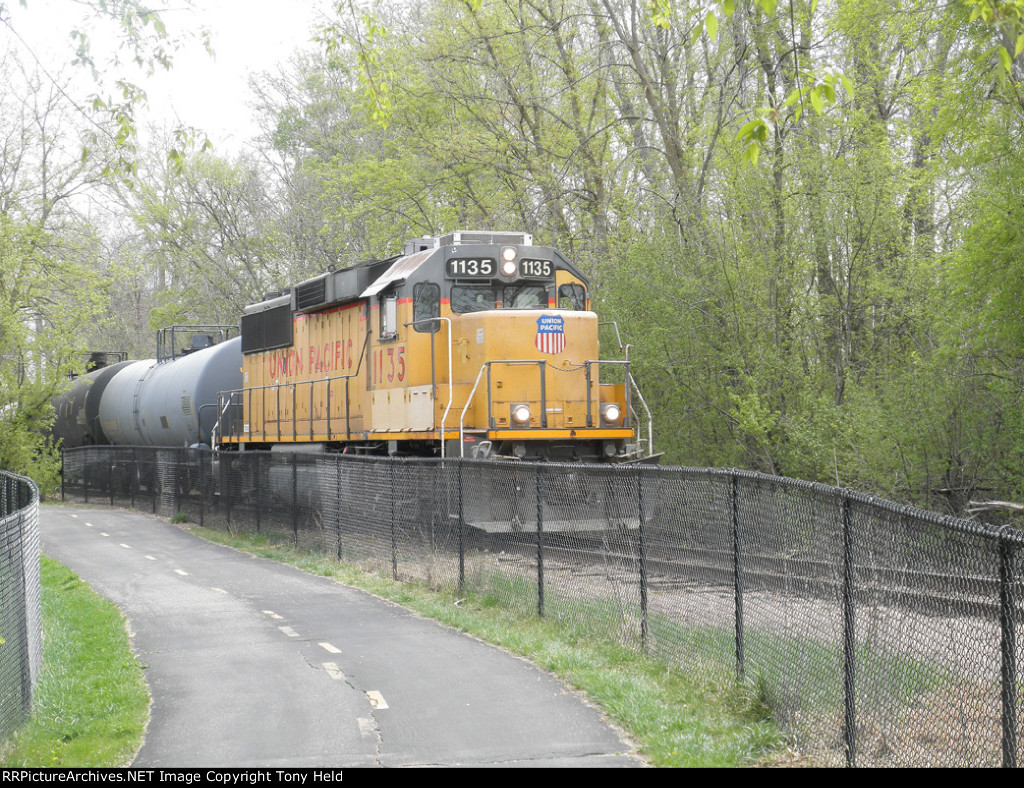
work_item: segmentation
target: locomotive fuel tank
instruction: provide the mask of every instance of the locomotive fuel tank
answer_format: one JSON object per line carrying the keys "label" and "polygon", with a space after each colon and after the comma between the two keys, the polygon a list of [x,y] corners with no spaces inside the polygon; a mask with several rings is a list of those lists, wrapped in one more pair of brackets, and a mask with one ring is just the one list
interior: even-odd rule
{"label": "locomotive fuel tank", "polygon": [[238,337],[163,363],[151,359],[132,363],[116,374],[109,384],[100,404],[100,422],[109,442],[120,445],[185,446],[210,443],[210,435],[217,418],[216,408],[219,392],[238,388],[241,384],[241,341]]}

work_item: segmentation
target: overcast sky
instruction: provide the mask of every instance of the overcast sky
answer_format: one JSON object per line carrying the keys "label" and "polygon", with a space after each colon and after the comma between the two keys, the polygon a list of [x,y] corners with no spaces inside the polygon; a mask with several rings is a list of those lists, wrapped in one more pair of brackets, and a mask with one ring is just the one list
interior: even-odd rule
{"label": "overcast sky", "polygon": [[[180,124],[205,130],[220,152],[238,148],[256,132],[247,103],[249,99],[248,78],[252,73],[271,70],[298,49],[308,47],[313,25],[323,19],[321,10],[329,8],[328,0],[194,0],[195,9],[167,11],[162,16],[169,31],[209,29],[215,56],[211,58],[196,38],[174,56],[174,69],[145,79],[139,72],[120,75],[140,82],[147,92],[150,108],[148,117],[140,119],[140,127],[150,121],[169,126]],[[0,49],[18,51],[24,63],[32,62],[26,46],[52,74],[73,72],[68,64],[75,54],[69,31],[89,18],[87,6],[73,0],[28,0],[27,10],[16,0],[4,3],[16,29],[24,42],[16,40],[5,27],[0,27]],[[103,47],[114,46],[109,25],[90,33],[97,62],[101,61]],[[82,91],[92,88],[86,82]]]}

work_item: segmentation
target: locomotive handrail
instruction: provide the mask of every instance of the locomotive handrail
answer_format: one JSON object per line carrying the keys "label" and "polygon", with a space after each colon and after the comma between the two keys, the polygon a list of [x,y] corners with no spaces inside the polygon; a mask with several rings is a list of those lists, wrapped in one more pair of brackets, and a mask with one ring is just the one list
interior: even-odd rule
{"label": "locomotive handrail", "polygon": [[[275,389],[278,401],[278,441],[281,436],[281,425],[280,418],[279,395],[281,387],[291,387],[293,395],[293,406],[291,418],[293,429],[293,441],[297,436],[297,420],[294,406],[297,396],[297,386],[309,385],[312,398],[313,387],[318,384],[328,384],[328,403],[330,399],[330,384],[336,381],[344,380],[346,385],[346,434],[349,430],[348,404],[349,400],[348,381],[360,374],[363,360],[365,356],[370,337],[369,330],[365,336],[355,370],[348,374],[318,379],[305,380],[283,383],[275,383],[218,393],[220,398],[226,397],[226,403],[221,411],[221,419],[232,404],[231,400],[237,394],[250,393],[250,410],[252,405],[253,393],[258,392],[264,392],[268,389]],[[331,436],[330,427],[330,409],[328,404],[328,440]],[[311,410],[310,415],[311,431],[313,422]],[[264,424],[263,433],[266,437],[266,429]]]}
{"label": "locomotive handrail", "polygon": [[[594,364],[617,365],[624,366],[625,370],[625,375],[628,381],[629,385],[636,394],[642,404],[647,416],[648,424],[648,435],[649,453],[654,455],[653,438],[653,420],[651,412],[630,371],[630,361],[628,359],[623,361],[611,360],[605,360],[587,361],[586,364]],[[633,410],[631,402],[627,401],[627,414]],[[627,354],[630,346],[627,345]]]}
{"label": "locomotive handrail", "polygon": [[[451,345],[452,331],[452,322],[450,317],[434,317],[413,321],[403,325],[407,327],[422,323],[441,321],[448,323],[448,339],[447,343],[448,359],[448,402],[442,417],[440,425],[441,459],[445,460],[445,423],[453,403],[453,392],[454,388]],[[431,338],[431,368],[434,400],[436,401],[436,378],[433,336]]]}
{"label": "locomotive handrail", "polygon": [[[543,370],[547,363],[546,359],[531,359],[527,360],[495,360],[484,362],[478,374],[473,387],[463,407],[460,417],[460,457],[464,457],[465,442],[464,437],[464,419],[478,387],[481,377],[486,369],[489,372],[491,364],[506,364],[510,365],[523,364],[536,364],[540,366],[542,378],[541,393],[541,410],[542,418],[546,418],[546,391],[543,382]],[[488,385],[488,415],[490,418],[490,389]]]}
{"label": "locomotive handrail", "polygon": [[473,387],[462,409],[460,417],[460,426],[459,430],[460,438],[460,458],[464,458],[465,441],[464,440],[464,421],[465,415],[475,394],[484,370],[488,368],[491,362],[485,362],[479,371]]}
{"label": "locomotive handrail", "polygon": [[218,405],[226,393],[228,395],[224,405],[219,414],[211,431],[211,447],[215,452],[218,447],[216,436],[218,433],[218,429],[224,416],[231,404],[231,395],[235,392],[230,391],[226,392],[218,392]]}
{"label": "locomotive handrail", "polygon": [[651,412],[631,373],[629,377],[631,385],[641,402],[646,412],[648,419],[648,433],[649,455],[654,455],[653,436],[653,420]]}
{"label": "locomotive handrail", "polygon": [[629,360],[629,352],[633,345],[631,344],[623,344],[618,326],[617,321],[604,321],[598,323],[598,327],[606,325],[610,325],[614,327],[617,342],[620,350],[624,351],[625,360],[628,364]]}
{"label": "locomotive handrail", "polygon": [[[484,362],[477,376],[472,389],[462,409],[460,420],[460,457],[464,457],[465,446],[464,437],[464,420],[466,414],[479,386],[480,380],[485,370],[489,371],[491,364],[540,364],[542,377],[541,394],[541,406],[542,416],[546,415],[545,407],[546,391],[543,382],[543,370],[547,363],[544,359],[532,360],[495,360]],[[630,361],[604,360],[590,360],[585,362],[587,369],[592,365],[620,365],[625,367],[626,378],[642,403],[648,419],[648,434],[649,454],[653,455],[653,419],[649,408],[629,370]],[[590,379],[588,371],[588,410],[590,397]],[[490,417],[490,393],[488,389],[488,414]],[[627,416],[631,406],[627,401]]]}

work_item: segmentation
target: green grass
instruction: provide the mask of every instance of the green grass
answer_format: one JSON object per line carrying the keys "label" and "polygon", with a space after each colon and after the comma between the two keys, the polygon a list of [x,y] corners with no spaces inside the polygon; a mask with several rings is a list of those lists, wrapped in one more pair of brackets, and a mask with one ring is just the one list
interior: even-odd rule
{"label": "green grass", "polygon": [[[784,747],[784,739],[770,719],[762,695],[728,681],[708,685],[654,657],[595,635],[595,628],[573,624],[592,618],[579,612],[580,602],[574,602],[573,616],[560,616],[554,600],[545,619],[522,612],[536,609],[535,587],[520,578],[497,577],[486,592],[457,594],[431,589],[414,582],[399,582],[337,562],[331,558],[273,542],[261,536],[232,534],[193,526],[193,532],[208,539],[328,577],[398,603],[422,615],[528,658],[583,692],[635,741],[641,755],[652,765],[662,767],[733,767],[771,761]],[[582,604],[594,606],[600,618],[601,600]]]}
{"label": "green grass", "polygon": [[148,718],[149,697],[140,665],[130,651],[124,620],[115,606],[98,596],[69,569],[44,556],[42,562],[43,667],[35,689],[32,718],[0,748],[0,767],[93,767],[129,765],[139,747]]}

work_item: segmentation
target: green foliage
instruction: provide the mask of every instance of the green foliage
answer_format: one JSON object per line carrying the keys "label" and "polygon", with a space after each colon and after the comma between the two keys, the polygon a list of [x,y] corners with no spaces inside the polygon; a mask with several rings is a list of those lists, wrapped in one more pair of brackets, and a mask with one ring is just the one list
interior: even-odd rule
{"label": "green foliage", "polygon": [[158,284],[149,321],[151,330],[178,323],[213,323],[236,324],[243,308],[286,282],[303,278],[306,272],[294,270],[276,226],[274,198],[266,173],[253,161],[229,161],[201,148],[183,156],[176,166],[168,166],[156,156],[145,161],[146,182],[123,195],[142,239],[141,258]]}
{"label": "green foliage", "polygon": [[[980,21],[983,27],[987,28],[1000,43],[986,50],[982,57],[985,60],[996,58],[1006,75],[1012,75],[1012,63],[1024,50],[1024,2],[1020,0],[963,0],[963,4],[971,10],[969,22]],[[1012,43],[1002,44],[1003,40]]]}
{"label": "green foliage", "polygon": [[[90,294],[90,284],[96,281],[91,271],[69,257],[90,250],[58,241],[36,225],[15,221],[0,213],[0,467],[34,478],[45,496],[56,489],[59,459],[43,435],[53,415],[49,400],[68,383],[68,372],[82,364],[84,348],[83,337],[100,312],[99,300]],[[82,289],[72,295],[67,293],[66,282],[79,281]]]}
{"label": "green foliage", "polygon": [[354,52],[356,63],[355,73],[361,88],[361,98],[363,109],[372,122],[385,130],[391,122],[394,109],[391,95],[397,74],[386,65],[386,50],[388,42],[388,28],[374,11],[358,10],[352,0],[339,0],[334,4],[335,13],[342,17],[352,17],[357,23],[347,26],[335,21],[320,26],[314,40],[321,44],[331,63],[337,63],[347,53]]}
{"label": "green foliage", "polygon": [[972,221],[966,232],[966,243],[958,251],[954,273],[960,296],[968,300],[983,316],[983,326],[992,338],[1009,347],[1024,345],[1024,279],[1024,158],[1016,148],[1007,145],[993,151],[991,162],[979,170],[983,187],[976,191],[970,204]]}
{"label": "green foliage", "polygon": [[[136,82],[123,77],[125,68],[141,69],[147,77],[159,70],[170,70],[175,53],[185,40],[193,35],[198,36],[211,54],[208,34],[205,30],[178,32],[169,31],[161,16],[161,11],[138,0],[89,0],[84,3],[84,19],[68,21],[75,25],[68,36],[76,52],[69,65],[87,70],[96,92],[84,99],[64,93],[73,110],[87,117],[92,131],[80,149],[82,162],[89,160],[101,149],[106,149],[99,164],[102,175],[132,186],[138,174],[137,147],[137,112],[147,104],[146,91]],[[116,36],[117,47],[104,47],[98,55],[92,45],[96,27],[102,27]],[[167,158],[172,167],[179,160],[181,148],[169,148]],[[16,21],[0,16],[0,21],[17,35]],[[195,129],[180,127],[174,133],[184,137],[196,135]],[[20,0],[20,5],[29,7],[31,0]],[[185,8],[192,6],[191,0],[184,0]]]}

